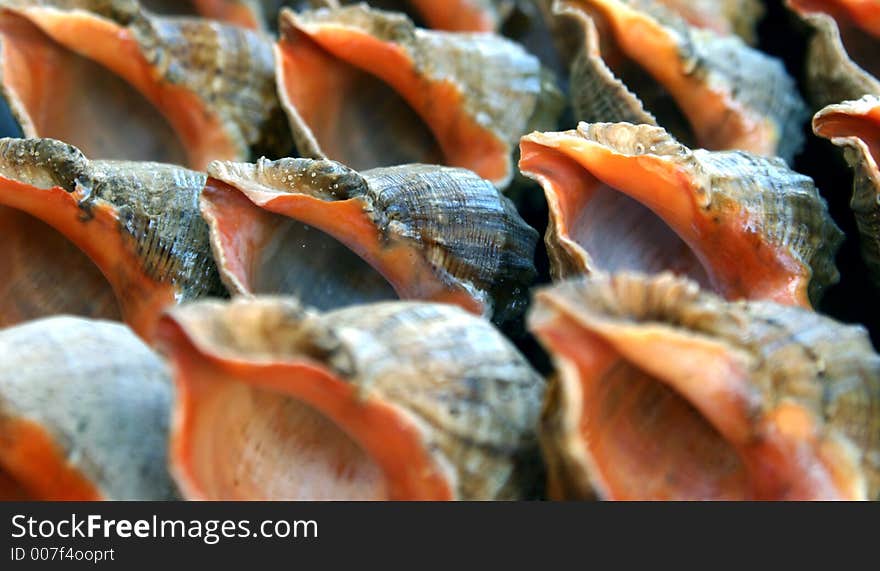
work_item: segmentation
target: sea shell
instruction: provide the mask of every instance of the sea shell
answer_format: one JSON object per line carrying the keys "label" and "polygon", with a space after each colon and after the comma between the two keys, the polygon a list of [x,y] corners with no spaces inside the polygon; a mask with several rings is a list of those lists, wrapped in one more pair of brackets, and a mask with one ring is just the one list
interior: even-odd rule
{"label": "sea shell", "polygon": [[876,2],[860,0],[786,0],[787,5],[813,29],[807,56],[807,77],[805,85],[815,109],[847,100],[856,100],[867,94],[880,95],[880,18],[880,6]]}
{"label": "sea shell", "polygon": [[524,174],[538,181],[545,191],[552,218],[545,237],[556,279],[586,272],[632,270],[650,273],[668,270],[687,275],[727,298],[767,299],[806,306],[820,297],[823,289],[839,279],[833,260],[843,236],[827,213],[827,205],[809,178],[790,170],[782,160],[756,156],[740,151],[718,152],[687,149],[660,128],[646,125],[582,123],[576,131],[531,134],[522,139],[520,167]]}
{"label": "sea shell", "polygon": [[576,119],[590,122],[624,122],[637,118],[639,123],[660,124],[686,144],[713,150],[744,150],[763,155],[780,156],[790,161],[803,145],[802,124],[807,119],[805,106],[781,62],[750,47],[736,36],[723,36],[691,26],[674,13],[652,0],[559,0],[554,4],[556,13],[570,17],[583,29],[583,42],[572,68],[571,93]]}
{"label": "sea shell", "polygon": [[360,306],[323,314],[306,311],[292,299],[240,299],[227,304],[201,302],[176,309],[160,324],[160,341],[174,365],[178,394],[171,450],[172,470],[184,496],[191,499],[333,499],[450,500],[516,499],[533,494],[538,482],[536,431],[545,384],[513,346],[488,323],[451,305],[397,302]]}
{"label": "sea shell", "polygon": [[765,9],[761,0],[658,0],[658,2],[678,14],[690,24],[697,27],[711,30],[722,35],[737,35],[750,44],[755,44],[757,40],[757,26],[764,14]]}
{"label": "sea shell", "polygon": [[307,304],[326,310],[359,303],[399,298],[449,302],[502,323],[523,312],[527,290],[536,276],[533,260],[538,234],[521,219],[512,203],[488,182],[463,169],[423,165],[379,168],[359,173],[331,160],[284,159],[275,162],[262,160],[256,164],[214,162],[209,169],[210,178],[201,198],[203,216],[209,223],[213,248],[224,282],[234,294],[295,294]]}
{"label": "sea shell", "polygon": [[198,211],[198,197],[207,176],[171,165],[106,161],[88,161],[78,149],[58,141],[46,139],[0,139],[0,223],[5,241],[0,260],[4,276],[0,306],[0,327],[47,315],[67,312],[85,316],[112,318],[120,315],[142,337],[149,341],[161,312],[166,305],[207,295],[225,295],[211,255],[208,228]]}
{"label": "sea shell", "polygon": [[52,137],[76,145],[93,158],[151,160],[185,165],[201,170],[213,159],[245,160],[261,156],[285,156],[293,146],[276,91],[272,39],[252,31],[199,19],[162,18],[145,13],[132,0],[0,0],[0,57],[3,94],[27,137]]}
{"label": "sea shell", "polygon": [[169,500],[177,497],[176,488],[168,472],[166,463],[172,388],[167,367],[127,328],[119,324],[58,316],[0,331],[0,500]]}
{"label": "sea shell", "polygon": [[880,285],[880,166],[880,96],[866,96],[860,100],[827,107],[815,115],[813,124],[816,134],[828,138],[835,144],[844,148],[845,157],[855,172],[854,189],[851,206],[855,213],[862,240],[863,254],[875,284]]}
{"label": "sea shell", "polygon": [[534,128],[554,124],[563,103],[559,92],[536,58],[512,42],[490,34],[463,34],[417,29],[407,17],[358,5],[335,10],[319,10],[298,15],[287,9],[281,15],[281,39],[277,47],[279,94],[291,120],[298,149],[303,156],[334,159],[357,169],[413,163],[434,163],[467,168],[502,187],[514,176],[512,152],[518,137]]}
{"label": "sea shell", "polygon": [[765,302],[726,302],[699,289],[696,283],[667,274],[650,277],[623,274],[566,283],[538,293],[530,324],[554,358],[558,374],[549,388],[540,438],[548,464],[550,496],[557,499],[591,498],[649,500],[756,499],[761,500],[880,499],[880,362],[863,328],[843,325],[808,310]]}

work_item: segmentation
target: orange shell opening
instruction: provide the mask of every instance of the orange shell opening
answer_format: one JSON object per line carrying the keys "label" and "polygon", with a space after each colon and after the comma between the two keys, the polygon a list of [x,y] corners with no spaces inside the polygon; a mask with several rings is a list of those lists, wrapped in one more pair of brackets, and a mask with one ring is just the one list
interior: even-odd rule
{"label": "orange shell opening", "polygon": [[[542,324],[537,332],[558,359],[570,385],[564,390],[576,417],[565,453],[575,460],[562,469],[585,470],[602,498],[614,500],[808,500],[859,499],[860,491],[852,460],[835,445],[822,440],[809,412],[793,403],[779,405],[762,417],[747,384],[747,371],[724,348],[683,335],[677,339],[660,328],[640,327],[637,333],[613,325],[603,332],[592,332],[574,320],[560,315],[553,322]],[[560,499],[566,499],[559,475],[551,476],[551,491]]]}
{"label": "orange shell opening", "polygon": [[[128,237],[123,233],[115,210],[105,203],[100,203],[93,206],[88,214],[77,203],[84,198],[78,192],[70,193],[59,187],[43,189],[0,177],[0,204],[19,210],[41,221],[60,233],[90,259],[101,272],[115,294],[123,319],[136,333],[149,342],[152,338],[157,321],[163,309],[175,301],[173,287],[167,284],[157,283],[145,273]],[[19,239],[33,239],[35,236],[20,236]]]}
{"label": "orange shell opening", "polygon": [[257,364],[212,355],[194,346],[183,329],[169,318],[160,325],[161,342],[173,361],[178,393],[172,427],[171,468],[185,496],[191,499],[226,500],[343,500],[452,500],[453,492],[443,470],[437,465],[426,445],[422,431],[406,414],[392,406],[360,397],[355,387],[318,364],[307,361]]}
{"label": "orange shell opening", "polygon": [[[352,75],[349,66],[368,73],[391,87],[421,119],[433,135],[443,155],[414,162],[439,163],[466,168],[499,185],[509,178],[512,168],[508,145],[466,113],[461,89],[449,80],[433,80],[421,75],[407,53],[392,43],[385,43],[361,31],[326,25],[313,30],[303,29],[287,29],[278,45],[279,77],[282,101],[297,114],[312,133],[328,157],[356,168],[380,165],[358,165],[336,147],[346,131],[335,123],[339,107],[344,104],[344,91],[336,84],[348,82]],[[370,145],[371,141],[361,141],[360,145]]]}
{"label": "orange shell opening", "polygon": [[[786,304],[810,307],[808,292],[810,271],[800,267],[786,252],[775,250],[756,233],[743,231],[748,223],[739,212],[724,217],[708,216],[700,204],[688,176],[669,163],[652,156],[625,157],[595,144],[573,137],[562,142],[544,145],[537,139],[526,137],[521,142],[521,170],[538,180],[545,189],[551,212],[551,224],[548,234],[549,248],[565,252],[554,260],[562,275],[595,270],[614,271],[631,270],[651,273],[667,270],[690,277],[729,299],[764,299]],[[617,247],[638,236],[641,249],[658,255],[648,260],[640,252],[631,259],[622,255],[613,256],[603,253],[602,247]],[[596,197],[607,197],[621,193],[632,200],[613,203],[614,210],[598,211],[594,206]],[[593,241],[600,223],[606,232],[614,231],[619,236],[600,245]],[[617,222],[636,207],[644,211],[628,228]]]}
{"label": "orange shell opening", "polygon": [[335,239],[358,256],[384,277],[402,299],[414,299],[455,304],[479,316],[486,309],[461,286],[444,284],[422,253],[403,241],[389,241],[380,235],[374,223],[364,211],[362,202],[357,199],[330,202],[299,194],[279,196],[240,190],[217,179],[209,178],[201,198],[202,212],[211,227],[215,255],[227,283],[231,283],[239,293],[286,293],[258,291],[261,253],[274,238],[275,232],[283,221],[297,220]]}
{"label": "orange shell opening", "polygon": [[[105,78],[98,83],[99,90],[108,82],[119,92],[118,77],[133,88],[167,119],[180,141],[165,138],[151,141],[145,146],[155,149],[153,159],[173,162],[176,155],[185,152],[187,166],[204,171],[212,160],[235,160],[244,153],[225,131],[222,122],[195,93],[163,80],[145,58],[138,43],[129,30],[86,12],[62,12],[38,7],[2,12],[0,31],[6,39],[2,63],[4,78],[21,101],[33,124],[23,126],[30,136],[51,136],[55,128],[68,127],[64,140],[78,144],[91,158],[152,158],[133,156],[100,156],[106,152],[119,153],[113,146],[121,145],[123,149],[144,147],[144,141],[132,141],[133,133],[115,134],[113,143],[102,143],[99,134],[77,124],[82,109],[93,109],[93,115],[101,118],[102,106],[89,104],[89,97],[97,97],[95,85],[79,85],[83,78],[76,71],[94,61],[117,76],[116,81]],[[57,114],[57,104],[71,98],[71,93],[81,94],[79,110],[48,119],[45,114]],[[151,125],[157,128],[156,120],[145,116],[140,135]],[[55,94],[60,90],[66,93],[60,100]],[[22,17],[31,22],[32,26],[24,26]],[[78,66],[71,68],[71,61]]]}

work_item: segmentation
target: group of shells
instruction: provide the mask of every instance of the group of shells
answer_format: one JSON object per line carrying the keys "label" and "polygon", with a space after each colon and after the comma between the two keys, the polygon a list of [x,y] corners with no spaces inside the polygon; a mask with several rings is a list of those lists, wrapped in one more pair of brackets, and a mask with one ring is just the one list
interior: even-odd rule
{"label": "group of shells", "polygon": [[[809,40],[804,97],[781,61],[757,49],[757,27],[766,8],[759,0],[410,0],[358,3],[329,0],[0,0],[0,89],[18,136],[0,141],[0,499],[432,500],[574,499],[880,499],[880,361],[863,326],[842,324],[813,310],[826,289],[841,279],[834,259],[844,237],[812,179],[791,169],[812,109],[814,132],[840,146],[854,172],[853,207],[865,268],[880,285],[880,1],[788,0],[784,7]],[[524,218],[537,195],[547,206],[545,245]],[[545,246],[552,279],[536,288],[536,251]],[[547,367],[523,352],[534,339],[550,359]]]}

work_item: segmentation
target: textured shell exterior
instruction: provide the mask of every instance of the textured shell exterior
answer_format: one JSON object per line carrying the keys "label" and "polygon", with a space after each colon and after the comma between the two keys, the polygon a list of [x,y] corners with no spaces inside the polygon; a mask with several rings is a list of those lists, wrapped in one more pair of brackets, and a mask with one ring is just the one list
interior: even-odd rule
{"label": "textured shell exterior", "polygon": [[16,421],[31,421],[47,432],[63,460],[78,471],[108,500],[171,500],[178,495],[166,468],[167,446],[172,387],[166,366],[127,328],[118,324],[65,317],[59,317],[32,322],[0,332],[0,431]]}
{"label": "textured shell exterior", "polygon": [[[880,284],[880,166],[877,161],[880,156],[880,96],[867,95],[861,99],[827,107],[816,115],[813,122],[815,133],[830,138],[833,143],[843,148],[845,157],[854,171],[854,189],[851,206],[855,214],[861,236],[863,254],[875,284]],[[838,124],[842,132],[838,131]]]}
{"label": "textured shell exterior", "polygon": [[[601,337],[613,330],[624,335],[682,336],[696,345],[701,343],[720,344],[732,361],[746,371],[747,383],[742,401],[750,404],[744,414],[755,426],[781,408],[793,404],[809,412],[819,446],[836,447],[858,473],[856,496],[865,499],[877,499],[880,494],[880,420],[876,413],[880,396],[880,358],[873,350],[865,330],[861,327],[843,325],[811,311],[765,302],[726,302],[715,296],[701,291],[695,283],[665,274],[654,276],[620,274],[570,282],[539,292],[531,319],[532,326],[539,328],[558,315],[565,315]],[[562,442],[561,434],[549,434],[547,442]],[[570,451],[556,450],[564,456]]]}
{"label": "textured shell exterior", "polygon": [[240,299],[227,304],[204,302],[178,308],[171,314],[199,351],[216,358],[247,362],[280,363],[310,360],[357,388],[364,403],[376,399],[398,408],[404,423],[415,421],[424,431],[425,447],[433,452],[439,464],[449,466],[458,499],[517,498],[530,475],[518,473],[514,461],[519,454],[529,455],[537,448],[536,433],[544,383],[515,348],[488,323],[453,306],[404,302],[375,304],[321,314],[305,310],[296,302],[279,298],[258,298],[247,301]]}
{"label": "textured shell exterior", "polygon": [[[533,129],[542,129],[554,124],[562,109],[563,101],[552,79],[537,59],[515,43],[493,34],[474,34],[419,29],[405,15],[371,9],[363,4],[333,10],[326,9],[296,14],[288,10],[282,12],[282,35],[286,27],[312,35],[328,29],[345,29],[368,35],[386,44],[390,49],[401,52],[412,67],[410,74],[426,86],[449,85],[458,95],[464,120],[473,122],[507,148],[510,156],[519,137]],[[298,149],[316,158],[324,158],[319,145],[310,130],[294,109],[288,109]],[[492,182],[504,187],[513,177],[512,158],[508,175]],[[444,138],[435,133],[442,147]]]}
{"label": "textured shell exterior", "polygon": [[[834,17],[821,11],[806,10],[800,7],[798,2],[787,0],[787,4],[805,22],[814,30],[809,44],[807,58],[807,80],[806,84],[809,98],[815,110],[843,101],[860,99],[865,94],[880,95],[880,80],[872,75],[852,60],[844,45],[838,24]],[[877,38],[877,46],[880,53],[880,38]]]}
{"label": "textured shell exterior", "polygon": [[536,273],[533,260],[538,234],[522,220],[513,204],[487,181],[464,169],[424,165],[410,165],[374,169],[358,173],[334,161],[303,159],[283,159],[278,161],[262,160],[255,164],[215,162],[209,169],[210,176],[240,189],[247,195],[249,188],[262,194],[261,201],[265,202],[277,197],[300,195],[311,196],[329,202],[352,199],[358,201],[376,229],[384,247],[407,244],[430,264],[437,279],[451,288],[463,289],[483,304],[488,314],[500,322],[523,312],[526,292],[534,280]]}
{"label": "textured shell exterior", "polygon": [[[559,14],[581,13],[580,22],[593,18],[601,20],[600,30],[608,28],[609,37],[600,40],[612,41],[626,52],[638,45],[637,39],[627,36],[632,28],[628,21],[634,18],[650,29],[656,47],[654,53],[637,62],[644,71],[669,89],[669,81],[678,85],[676,97],[683,113],[690,121],[699,146],[714,150],[745,150],[767,155],[778,155],[790,161],[803,145],[802,124],[806,118],[806,108],[791,78],[780,61],[750,47],[738,37],[722,35],[690,25],[677,14],[653,0],[556,0],[555,11]],[[601,62],[594,27],[586,26],[585,44],[576,69],[579,80],[571,85],[579,120],[628,121],[638,118],[643,122],[655,123],[638,104],[638,99],[610,76],[610,70]],[[703,107],[719,106],[727,112],[704,114]],[[624,111],[619,117],[598,114],[617,110]],[[622,97],[621,103],[615,104],[607,101],[611,96]],[[695,93],[710,98],[711,102],[694,99]],[[767,134],[757,138],[753,132],[760,130]]]}
{"label": "textured shell exterior", "polygon": [[[742,220],[741,232],[776,252],[776,256],[793,259],[792,275],[809,281],[809,298],[814,301],[820,298],[824,289],[840,278],[833,260],[844,236],[829,215],[826,204],[811,179],[792,171],[781,159],[760,157],[739,151],[715,152],[700,149],[692,151],[680,144],[661,128],[646,125],[582,123],[577,130],[558,133],[536,133],[523,138],[524,144],[533,143],[551,150],[569,145],[588,153],[591,148],[604,149],[637,165],[645,161],[653,162],[663,169],[669,168],[682,180],[686,180],[694,208],[693,222],[712,221],[708,228],[717,228],[732,220]],[[551,219],[546,238],[557,278],[599,268],[590,268],[590,255],[569,238],[559,212],[554,211],[555,198],[548,196],[551,207]],[[711,242],[712,229],[701,238]]]}
{"label": "textured shell exterior", "polygon": [[[214,156],[190,166],[203,169],[211,159],[249,159],[261,156],[285,156],[292,146],[292,141],[277,94],[275,80],[273,44],[269,36],[239,27],[200,19],[159,17],[145,12],[133,0],[4,0],[0,6],[13,10],[40,26],[44,18],[58,19],[58,11],[72,19],[81,17],[83,11],[131,36],[136,42],[142,56],[151,68],[152,81],[161,86],[182,89],[195,95],[205,108],[205,112],[221,123],[223,130],[235,149],[235,156]],[[89,40],[81,36],[76,38],[54,38],[72,50],[88,54],[87,46],[77,44]],[[27,130],[28,118],[18,116],[27,136],[39,136]],[[21,105],[12,105],[13,109],[21,109]]]}
{"label": "textured shell exterior", "polygon": [[174,288],[176,301],[180,302],[208,295],[225,295],[210,249],[209,231],[199,212],[198,198],[206,179],[205,174],[174,166],[153,163],[110,161],[89,161],[72,145],[49,139],[0,139],[0,177],[46,190],[60,188],[74,196],[81,211],[81,220],[88,223],[97,208],[109,208],[118,221],[120,233],[126,236],[131,249],[140,261],[142,270],[154,280]]}

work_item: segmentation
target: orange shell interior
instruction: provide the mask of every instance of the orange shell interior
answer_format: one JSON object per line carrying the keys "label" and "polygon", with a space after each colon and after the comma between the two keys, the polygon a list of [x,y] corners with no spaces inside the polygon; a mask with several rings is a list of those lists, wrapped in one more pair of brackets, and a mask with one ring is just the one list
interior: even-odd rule
{"label": "orange shell interior", "polygon": [[[451,80],[433,80],[422,75],[404,50],[392,43],[387,43],[360,31],[339,26],[324,25],[314,29],[304,28],[287,30],[278,45],[279,73],[282,100],[292,107],[309,128],[328,157],[358,168],[380,165],[357,165],[342,146],[351,127],[337,125],[338,109],[342,106],[347,82],[352,81],[359,71],[368,73],[391,87],[420,118],[430,130],[443,156],[432,158],[434,162],[466,168],[495,183],[506,181],[512,169],[509,145],[489,130],[481,126],[465,111],[462,90]],[[356,141],[357,145],[371,145],[371,141]],[[430,159],[410,162],[433,162]]]}
{"label": "orange shell interior", "polygon": [[[573,319],[559,315],[553,322],[542,325],[537,332],[545,344],[567,366],[564,373],[574,377],[577,388],[569,392],[578,418],[568,442],[587,460],[574,469],[586,470],[602,498],[616,500],[807,500],[858,499],[861,493],[857,471],[851,458],[837,446],[822,439],[810,413],[795,403],[784,403],[760,416],[748,385],[748,373],[732,354],[719,346],[684,335],[676,337],[658,328],[642,327],[636,332],[613,326],[595,333]],[[551,491],[559,500],[560,489],[551,485]]]}
{"label": "orange shell interior", "polygon": [[0,501],[96,501],[102,499],[102,495],[88,479],[66,461],[66,456],[56,445],[53,439],[40,425],[26,419],[4,419],[0,424]]}
{"label": "orange shell interior", "polygon": [[355,386],[316,363],[304,361],[255,364],[212,354],[195,347],[182,328],[169,318],[160,325],[161,342],[173,361],[178,393],[172,427],[171,468],[186,498],[217,500],[381,500],[453,500],[453,491],[446,475],[433,458],[421,430],[407,416],[393,406],[360,396]]}
{"label": "orange shell interior", "polygon": [[[165,82],[145,58],[138,43],[130,32],[112,22],[84,12],[63,12],[34,7],[0,13],[0,29],[4,42],[2,62],[3,74],[8,87],[22,103],[30,125],[24,125],[27,135],[60,138],[77,146],[92,158],[111,158],[148,159],[182,163],[199,170],[206,169],[211,160],[235,160],[241,153],[236,144],[226,132],[221,121],[196,94],[180,86]],[[131,131],[120,132],[110,113],[117,111]],[[108,135],[95,132],[94,123],[107,123]],[[150,156],[139,156],[144,148],[153,149]],[[143,109],[154,105],[153,116]],[[61,98],[56,95],[60,89],[66,95]],[[146,98],[142,105],[135,96]],[[112,73],[98,74],[100,68]],[[125,84],[129,87],[129,93],[123,93]],[[166,119],[173,131],[163,125]]]}
{"label": "orange shell interior", "polygon": [[[42,229],[46,224],[62,235],[97,267],[114,293],[123,319],[136,333],[149,342],[153,335],[158,318],[164,308],[175,301],[174,291],[171,285],[156,282],[145,273],[129,239],[123,233],[115,210],[105,203],[94,204],[89,215],[77,204],[83,197],[78,192],[70,193],[59,187],[43,189],[0,177],[0,204],[33,217],[42,223],[36,225]],[[93,289],[73,292],[44,293],[47,298],[70,296],[74,298],[62,308],[89,315],[96,310],[101,317],[115,317],[106,286],[102,287],[92,269],[79,267],[76,272],[83,272],[85,283]],[[35,297],[33,293],[15,291],[3,304],[4,320],[10,315],[20,315],[28,319],[45,316],[45,307],[32,308],[25,304]],[[68,245],[61,245],[64,250],[49,252],[50,258],[28,261],[29,265],[52,267],[59,254],[69,249]],[[35,223],[7,212],[0,222],[30,225]],[[93,290],[99,298],[76,300],[76,296],[88,295]],[[40,237],[18,233],[18,239],[27,238],[29,244]],[[69,287],[64,283],[70,276],[61,276],[60,287]],[[68,264],[78,258],[60,260],[60,264]],[[15,269],[26,274],[34,268]],[[7,252],[8,262],[17,254]],[[6,210],[0,205],[0,214]],[[87,261],[80,255],[81,262]]]}
{"label": "orange shell interior", "polygon": [[261,269],[255,266],[260,257],[258,251],[267,245],[280,221],[291,219],[302,222],[334,238],[359,256],[383,276],[402,299],[414,299],[455,304],[475,314],[482,314],[485,308],[462,287],[443,283],[423,254],[407,243],[400,241],[386,241],[379,233],[374,223],[364,211],[361,200],[326,201],[300,194],[261,196],[260,192],[243,192],[217,179],[209,178],[202,195],[202,211],[211,226],[215,249],[223,253],[218,256],[222,272],[236,285],[239,293],[285,293],[255,291],[256,275]]}
{"label": "orange shell interior", "polygon": [[[545,189],[551,211],[551,230],[557,236],[547,238],[559,242],[580,271],[605,270],[632,270],[652,273],[667,270],[690,277],[729,299],[761,299],[809,307],[808,289],[810,270],[802,267],[786,252],[774,249],[757,234],[745,231],[747,222],[739,212],[726,213],[724,217],[708,215],[697,202],[697,196],[687,175],[666,161],[650,156],[626,157],[577,137],[571,137],[549,147],[526,136],[521,143],[521,170],[535,177]],[[640,238],[640,243],[654,249],[659,255],[651,260],[641,256],[622,267],[607,267],[626,256],[613,257],[596,264],[608,244],[599,244],[593,250],[587,243],[605,220],[602,231],[625,239]],[[652,224],[653,235],[647,235],[647,224],[657,221],[643,215],[628,229],[616,221],[627,219],[621,215],[634,208],[647,208],[663,225]],[[606,198],[618,192],[633,200],[613,205],[615,210],[596,214],[591,203],[598,197]],[[661,250],[656,249],[657,244],[668,245]]]}

